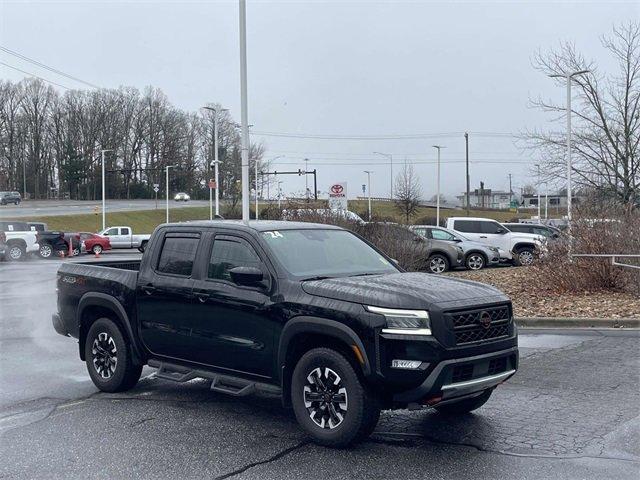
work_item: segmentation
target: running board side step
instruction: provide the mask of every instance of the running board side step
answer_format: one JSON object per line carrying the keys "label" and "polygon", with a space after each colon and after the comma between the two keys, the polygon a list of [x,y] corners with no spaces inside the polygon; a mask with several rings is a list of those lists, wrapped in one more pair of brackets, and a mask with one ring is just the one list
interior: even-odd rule
{"label": "running board side step", "polygon": [[282,391],[279,387],[270,384],[248,380],[243,378],[220,374],[206,370],[194,369],[180,365],[154,360],[149,360],[148,364],[150,367],[157,368],[156,377],[162,379],[182,383],[198,378],[204,378],[212,381],[211,390],[217,392],[235,396],[244,396],[259,392],[277,395],[281,395]]}

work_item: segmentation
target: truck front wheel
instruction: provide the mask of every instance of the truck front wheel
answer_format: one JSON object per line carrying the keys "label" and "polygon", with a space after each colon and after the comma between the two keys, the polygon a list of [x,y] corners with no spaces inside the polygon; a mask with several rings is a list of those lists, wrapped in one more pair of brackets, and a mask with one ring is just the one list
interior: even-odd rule
{"label": "truck front wheel", "polygon": [[294,369],[291,388],[291,401],[298,422],[317,444],[334,447],[344,447],[368,437],[374,429],[378,421],[380,413],[379,403],[374,395],[362,381],[352,365],[342,353],[328,348],[315,348],[304,354]]}
{"label": "truck front wheel", "polygon": [[104,317],[95,321],[91,326],[85,340],[85,359],[88,371],[93,382],[98,389],[107,392],[117,392],[129,390],[137,384],[142,371],[142,366],[133,364],[130,348],[118,326],[111,319]]}
{"label": "truck front wheel", "polygon": [[447,415],[452,415],[465,414],[477,409],[484,405],[489,399],[493,389],[487,389],[480,395],[472,398],[461,400],[457,402],[435,407],[436,410]]}

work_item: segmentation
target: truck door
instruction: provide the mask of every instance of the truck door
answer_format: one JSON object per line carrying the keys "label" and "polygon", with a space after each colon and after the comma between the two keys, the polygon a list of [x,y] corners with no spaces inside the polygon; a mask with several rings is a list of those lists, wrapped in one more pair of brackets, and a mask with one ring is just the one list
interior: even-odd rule
{"label": "truck door", "polygon": [[122,243],[120,235],[120,227],[113,227],[104,231],[101,235],[108,237],[112,248],[126,248]]}
{"label": "truck door", "polygon": [[497,222],[488,220],[486,221],[479,221],[481,230],[480,239],[481,242],[501,249],[507,252],[511,252],[511,235],[509,230]]}
{"label": "truck door", "polygon": [[147,348],[156,355],[182,359],[189,357],[192,348],[191,333],[193,313],[193,297],[192,293],[193,281],[192,274],[200,240],[200,233],[168,230],[164,234],[160,251],[156,251],[148,266],[140,272],[136,290],[137,312],[141,339]]}
{"label": "truck door", "polygon": [[[192,332],[194,348],[189,351],[189,360],[210,365],[231,371],[239,371],[268,377],[272,376],[273,339],[275,324],[269,314],[270,301],[269,292],[272,279],[264,259],[248,238],[235,234],[216,234],[208,249],[209,254],[202,272],[201,278],[196,279],[194,286],[194,307],[193,312],[194,324]],[[265,280],[264,285],[252,287],[236,285],[228,271],[236,267],[254,267],[262,270]]]}

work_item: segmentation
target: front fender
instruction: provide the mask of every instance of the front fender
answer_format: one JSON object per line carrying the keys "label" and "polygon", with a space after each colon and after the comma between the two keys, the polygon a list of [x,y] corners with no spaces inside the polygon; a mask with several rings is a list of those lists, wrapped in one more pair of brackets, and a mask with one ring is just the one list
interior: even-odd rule
{"label": "front fender", "polygon": [[305,316],[301,316],[292,319],[285,324],[281,334],[278,349],[278,372],[280,383],[282,384],[286,355],[291,340],[295,335],[303,333],[318,334],[332,337],[343,342],[346,346],[350,347],[355,345],[361,353],[363,358],[363,362],[362,369],[365,376],[371,375],[371,364],[368,357],[367,352],[362,342],[356,333],[348,326],[334,320],[324,318]]}

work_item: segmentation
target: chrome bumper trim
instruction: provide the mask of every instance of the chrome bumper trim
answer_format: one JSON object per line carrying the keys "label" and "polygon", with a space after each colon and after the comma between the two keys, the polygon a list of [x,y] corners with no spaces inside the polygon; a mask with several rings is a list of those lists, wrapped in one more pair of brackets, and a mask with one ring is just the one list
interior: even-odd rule
{"label": "chrome bumper trim", "polygon": [[467,381],[449,384],[442,386],[443,399],[460,396],[490,388],[499,384],[514,374],[517,370],[510,370],[499,374],[479,378]]}

